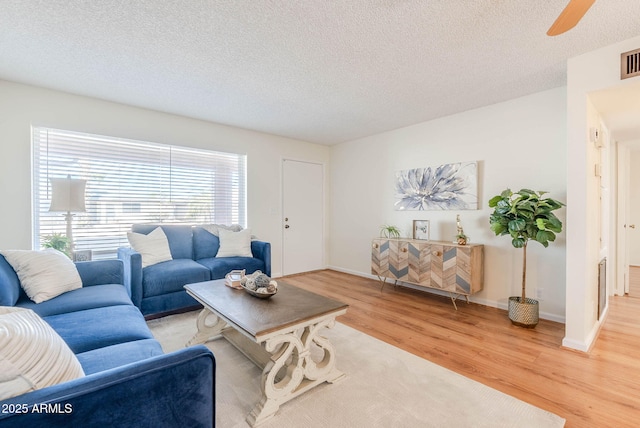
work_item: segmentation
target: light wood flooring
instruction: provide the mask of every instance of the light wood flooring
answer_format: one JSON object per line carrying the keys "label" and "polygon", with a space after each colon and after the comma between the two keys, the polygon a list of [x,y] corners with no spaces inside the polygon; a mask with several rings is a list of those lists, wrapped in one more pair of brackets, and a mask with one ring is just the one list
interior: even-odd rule
{"label": "light wood flooring", "polygon": [[381,293],[379,281],[328,270],[283,277],[287,283],[348,303],[351,307],[338,321],[491,387],[564,417],[567,421],[566,427],[638,427],[640,423],[640,299],[625,297],[611,297],[608,317],[591,352],[587,354],[566,349],[560,345],[564,336],[564,324],[542,320],[534,331],[512,326],[505,311],[472,303],[459,302],[456,312],[448,298],[403,287],[386,286]]}
{"label": "light wood flooring", "polygon": [[629,296],[634,297],[640,297],[640,266],[629,266]]}

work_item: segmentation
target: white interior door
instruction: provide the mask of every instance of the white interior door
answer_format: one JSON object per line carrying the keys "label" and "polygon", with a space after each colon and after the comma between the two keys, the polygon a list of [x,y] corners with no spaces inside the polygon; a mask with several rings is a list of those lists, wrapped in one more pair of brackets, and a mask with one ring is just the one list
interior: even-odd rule
{"label": "white interior door", "polygon": [[628,221],[628,205],[629,193],[628,189],[629,185],[629,159],[630,153],[628,147],[622,144],[618,144],[617,148],[618,158],[617,166],[618,182],[617,190],[618,194],[617,199],[617,224],[618,228],[617,239],[617,260],[616,267],[617,275],[615,295],[623,295],[628,293],[628,264],[628,255],[627,232],[626,225]]}
{"label": "white interior door", "polygon": [[[628,253],[627,258],[628,264],[636,267],[640,266],[640,227],[640,184],[640,155],[640,151],[631,149],[629,159],[630,159],[629,172],[628,192],[629,196],[627,203],[628,218],[626,224],[626,233]],[[633,285],[629,283],[630,273],[627,276],[626,292],[633,297],[640,297],[640,290],[635,280]]]}
{"label": "white interior door", "polygon": [[323,165],[319,164],[285,159],[283,163],[283,274],[287,275],[320,269],[324,268],[324,188]]}

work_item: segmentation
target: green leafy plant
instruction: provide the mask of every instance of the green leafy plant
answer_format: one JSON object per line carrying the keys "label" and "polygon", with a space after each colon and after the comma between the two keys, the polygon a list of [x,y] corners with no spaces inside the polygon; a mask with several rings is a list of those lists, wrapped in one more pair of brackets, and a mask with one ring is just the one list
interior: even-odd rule
{"label": "green leafy plant", "polygon": [[380,231],[380,235],[381,237],[392,238],[400,238],[400,231],[397,227],[390,225],[382,225]]}
{"label": "green leafy plant", "polygon": [[489,220],[491,229],[497,236],[510,234],[514,248],[523,248],[522,302],[526,302],[526,249],[529,241],[536,241],[546,247],[556,239],[556,234],[562,232],[562,223],[552,212],[562,207],[563,203],[553,199],[543,197],[547,192],[524,189],[514,193],[509,188],[489,200],[489,207],[494,208]]}
{"label": "green leafy plant", "polygon": [[62,252],[71,258],[70,253],[70,242],[67,236],[63,234],[59,233],[53,233],[48,235],[43,236],[43,241],[42,246],[45,248],[52,248]]}

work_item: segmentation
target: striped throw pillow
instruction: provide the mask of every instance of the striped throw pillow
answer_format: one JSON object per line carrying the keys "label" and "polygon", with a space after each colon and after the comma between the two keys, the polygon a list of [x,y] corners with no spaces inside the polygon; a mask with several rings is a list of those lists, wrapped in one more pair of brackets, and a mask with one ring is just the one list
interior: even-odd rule
{"label": "striped throw pillow", "polygon": [[59,335],[42,319],[33,310],[17,307],[0,307],[0,400],[4,400],[12,397],[84,376],[84,372],[77,358]]}

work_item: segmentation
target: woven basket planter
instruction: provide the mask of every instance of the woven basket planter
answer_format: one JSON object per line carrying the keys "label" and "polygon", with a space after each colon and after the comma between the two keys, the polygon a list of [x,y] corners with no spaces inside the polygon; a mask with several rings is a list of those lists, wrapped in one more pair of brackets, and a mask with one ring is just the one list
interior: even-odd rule
{"label": "woven basket planter", "polygon": [[509,318],[514,325],[527,328],[535,328],[539,321],[539,303],[536,299],[526,298],[524,304],[521,300],[521,297],[513,296],[509,298],[508,309]]}

